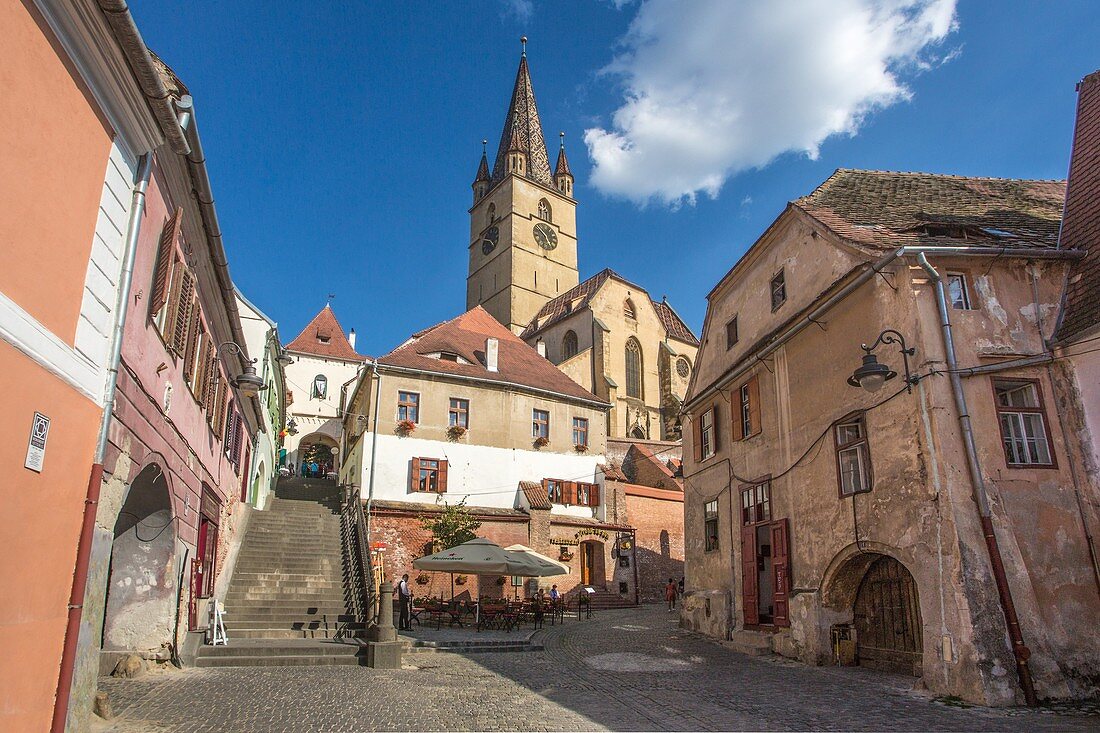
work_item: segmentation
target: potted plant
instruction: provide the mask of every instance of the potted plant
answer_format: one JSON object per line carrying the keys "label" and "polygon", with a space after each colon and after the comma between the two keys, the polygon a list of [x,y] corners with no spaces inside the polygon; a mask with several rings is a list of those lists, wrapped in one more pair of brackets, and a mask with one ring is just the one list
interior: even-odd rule
{"label": "potted plant", "polygon": [[544,436],[540,436],[534,440],[534,447],[538,449],[547,446],[549,443],[549,439]]}
{"label": "potted plant", "polygon": [[400,421],[396,424],[395,431],[399,436],[407,436],[416,430],[416,424],[411,420],[405,419]]}
{"label": "potted plant", "polygon": [[566,546],[561,546],[560,549],[559,559],[567,562],[573,559],[574,555],[571,551],[568,550]]}
{"label": "potted plant", "polygon": [[506,580],[505,576],[499,576],[496,581],[497,586],[504,586],[506,582]]}
{"label": "potted plant", "polygon": [[416,577],[416,582],[421,585],[425,585],[429,583],[431,578],[427,573],[423,572]]}
{"label": "potted plant", "polygon": [[574,447],[575,452],[583,454],[588,452],[589,448],[587,444],[575,444]]}
{"label": "potted plant", "polygon": [[449,440],[453,442],[458,440],[467,434],[467,428],[460,425],[455,425],[449,427],[446,433]]}
{"label": "potted plant", "polygon": [[455,575],[455,581],[456,585],[464,585],[467,581],[467,575]]}

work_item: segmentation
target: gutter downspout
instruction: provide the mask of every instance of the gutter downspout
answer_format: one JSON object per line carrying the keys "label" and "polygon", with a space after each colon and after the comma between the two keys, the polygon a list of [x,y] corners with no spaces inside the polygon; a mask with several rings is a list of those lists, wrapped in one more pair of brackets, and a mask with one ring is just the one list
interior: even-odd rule
{"label": "gutter downspout", "polygon": [[958,370],[945,289],[942,278],[923,252],[917,252],[917,260],[934,284],[943,342],[950,381],[964,443],[972,488],[972,495],[977,506],[985,542],[1015,658],[1020,687],[1023,691],[1027,705],[1033,707],[1038,703],[1028,663],[1030,651],[1025,645],[992,521],[988,496],[982,474],[966,400]]}
{"label": "gutter downspout", "polygon": [[67,719],[91,552],[93,535],[104,470],[103,463],[106,452],[116,393],[124,330],[129,303],[139,232],[145,209],[146,193],[152,169],[152,153],[147,153],[139,159],[137,179],[133,187],[131,209],[126,233],[123,265],[116,304],[116,317],[111,339],[103,402],[103,409],[85,502],[67,616],[67,622],[51,726],[52,733],[63,733]]}
{"label": "gutter downspout", "polygon": [[371,512],[373,500],[376,469],[376,459],[378,428],[378,420],[380,400],[380,392],[381,376],[378,370],[376,359],[372,363],[372,374],[375,391],[371,454],[370,465],[370,475],[368,483],[368,493],[366,505],[366,527],[368,547],[368,552],[371,539]]}

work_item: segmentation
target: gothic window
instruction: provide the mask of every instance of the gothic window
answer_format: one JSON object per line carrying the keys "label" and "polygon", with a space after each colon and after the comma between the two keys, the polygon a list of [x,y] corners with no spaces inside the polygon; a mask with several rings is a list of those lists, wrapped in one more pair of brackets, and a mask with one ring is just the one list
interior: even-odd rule
{"label": "gothic window", "polygon": [[544,198],[538,202],[538,217],[548,222],[552,222],[552,211],[549,202]]}
{"label": "gothic window", "polygon": [[578,338],[576,334],[573,330],[568,330],[563,337],[562,350],[563,359],[568,359],[574,356],[578,353]]}
{"label": "gothic window", "polygon": [[327,377],[324,375],[318,375],[314,378],[311,393],[311,398],[324,399],[327,397]]}
{"label": "gothic window", "polygon": [[625,352],[626,378],[626,389],[628,397],[643,398],[642,361],[641,347],[636,339],[632,338],[627,341]]}
{"label": "gothic window", "polygon": [[489,226],[493,224],[496,218],[496,213],[495,204],[491,203],[488,208],[487,213],[487,217],[486,226]]}
{"label": "gothic window", "polygon": [[636,309],[633,301],[628,297],[624,303],[624,314],[628,319],[632,320],[636,320],[637,316],[636,313]]}

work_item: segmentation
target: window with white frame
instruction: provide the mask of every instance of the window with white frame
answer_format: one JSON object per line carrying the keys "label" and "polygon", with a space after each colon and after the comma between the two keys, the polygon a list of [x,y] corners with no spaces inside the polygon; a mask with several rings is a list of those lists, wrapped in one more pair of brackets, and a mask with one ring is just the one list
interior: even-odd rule
{"label": "window with white frame", "polygon": [[713,500],[705,504],[704,509],[704,527],[705,549],[706,553],[719,549],[718,525],[719,521],[718,510],[718,500]]}
{"label": "window with white frame", "polygon": [[834,428],[837,467],[840,495],[846,496],[871,490],[871,465],[864,416],[861,414],[841,420]]}
{"label": "window with white frame", "polygon": [[537,439],[540,438],[549,439],[549,423],[550,417],[549,412],[544,410],[534,409],[532,413],[532,437]]}
{"label": "window with white frame", "polygon": [[947,278],[947,291],[949,303],[953,309],[962,310],[970,310],[971,306],[966,277],[963,273],[948,273]]}
{"label": "window with white frame", "polygon": [[1037,382],[1028,380],[995,379],[993,383],[996,403],[1006,461],[1011,466],[1054,466],[1054,461],[1047,429],[1044,408]]}
{"label": "window with white frame", "polygon": [[700,420],[701,444],[701,453],[704,460],[713,456],[715,452],[714,437],[714,411],[712,409],[703,413]]}

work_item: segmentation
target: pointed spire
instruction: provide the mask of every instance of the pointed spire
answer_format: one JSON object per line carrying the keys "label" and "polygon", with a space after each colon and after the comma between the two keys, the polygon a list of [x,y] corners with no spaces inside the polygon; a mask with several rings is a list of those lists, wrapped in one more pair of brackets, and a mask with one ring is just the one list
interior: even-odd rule
{"label": "pointed spire", "polygon": [[561,144],[554,174],[555,178],[561,175],[572,175],[567,159],[564,144],[565,132],[561,132],[559,133]]}
{"label": "pointed spire", "polygon": [[522,53],[511,99],[492,172],[492,182],[496,183],[508,174],[507,161],[509,151],[526,152],[528,162],[525,173],[527,177],[547,185],[552,183],[547,151],[538,113],[525,52],[526,37],[523,37],[524,49]]}
{"label": "pointed spire", "polygon": [[483,151],[475,179],[475,183],[484,181],[488,182],[490,178],[488,166],[486,148],[487,140],[482,139]]}

